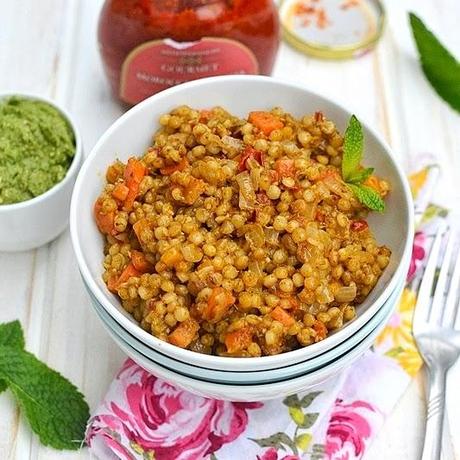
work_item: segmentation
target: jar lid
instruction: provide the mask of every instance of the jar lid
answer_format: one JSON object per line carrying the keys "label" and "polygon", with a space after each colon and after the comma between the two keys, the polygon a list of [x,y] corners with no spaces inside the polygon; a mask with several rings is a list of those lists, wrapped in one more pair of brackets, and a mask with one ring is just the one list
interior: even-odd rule
{"label": "jar lid", "polygon": [[280,17],[285,40],[293,46],[304,53],[317,57],[329,59],[342,59],[360,56],[374,47],[382,33],[385,20],[385,9],[379,0],[284,0],[280,7]]}

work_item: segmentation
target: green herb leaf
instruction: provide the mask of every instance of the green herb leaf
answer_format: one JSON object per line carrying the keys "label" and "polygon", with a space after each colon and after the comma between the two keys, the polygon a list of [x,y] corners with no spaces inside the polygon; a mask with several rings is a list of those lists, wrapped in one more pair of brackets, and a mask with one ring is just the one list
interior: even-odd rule
{"label": "green herb leaf", "polygon": [[[0,345],[8,346],[22,350],[25,346],[25,343],[23,331],[20,322],[16,320],[8,323],[0,324]],[[7,385],[5,381],[0,380],[0,394],[7,389]]]}
{"label": "green herb leaf", "polygon": [[460,112],[460,63],[443,45],[437,38],[413,12],[409,14],[412,31],[419,52],[422,68],[426,77],[440,97],[444,99],[452,108]]}
{"label": "green herb leaf", "polygon": [[365,180],[371,176],[374,170],[374,168],[366,168],[357,171],[350,176],[347,182],[354,184],[360,184],[364,182]]}
{"label": "green herb leaf", "polygon": [[87,420],[89,419],[89,409],[83,397],[73,384],[38,360],[30,353],[16,349],[10,346],[0,346],[0,378],[6,382],[27,417],[33,431],[37,433],[42,443],[57,449],[69,449],[76,450],[80,448],[83,442]]}
{"label": "green herb leaf", "polygon": [[347,184],[348,186],[353,192],[361,204],[374,211],[383,212],[385,209],[385,203],[381,197],[376,191],[369,187],[363,185]]}
{"label": "green herb leaf", "polygon": [[345,133],[343,149],[342,172],[343,179],[347,182],[352,174],[353,174],[357,171],[362,159],[364,141],[363,136],[362,127],[359,121],[355,115],[352,115]]}

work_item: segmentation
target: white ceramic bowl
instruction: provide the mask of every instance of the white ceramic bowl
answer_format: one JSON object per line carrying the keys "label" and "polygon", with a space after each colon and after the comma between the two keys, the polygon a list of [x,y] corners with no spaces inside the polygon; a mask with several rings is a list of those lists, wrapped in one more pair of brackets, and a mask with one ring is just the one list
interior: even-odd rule
{"label": "white ceramic bowl", "polygon": [[233,384],[262,384],[295,378],[321,368],[346,354],[364,340],[369,340],[369,336],[373,336],[384,326],[389,314],[393,312],[400,298],[404,282],[401,283],[373,318],[348,339],[324,353],[307,360],[289,366],[273,369],[248,372],[224,371],[204,368],[172,359],[151,349],[134,337],[115,321],[92,296],[92,305],[97,314],[106,327],[110,330],[110,334],[136,351],[143,356],[144,360],[150,361],[153,365],[157,364],[167,369],[192,378],[216,383]]}
{"label": "white ceramic bowl", "polygon": [[75,155],[68,171],[63,180],[44,193],[30,200],[10,205],[0,205],[0,251],[8,251],[8,252],[29,250],[43,245],[55,239],[66,227],[68,223],[68,218],[73,187],[83,159],[83,148],[79,132],[68,112],[51,100],[41,96],[19,93],[0,94],[0,101],[10,97],[15,96],[46,102],[57,109],[69,123],[75,135],[76,145]]}
{"label": "white ceramic bowl", "polygon": [[101,138],[85,162],[77,179],[72,200],[70,223],[73,244],[81,274],[90,291],[107,312],[124,328],[148,347],[177,360],[206,368],[231,371],[253,371],[283,367],[314,357],[338,345],[364,326],[378,311],[406,274],[411,252],[413,229],[413,209],[409,186],[401,168],[393,158],[389,148],[377,133],[363,122],[365,149],[364,164],[373,166],[379,174],[392,184],[392,191],[387,201],[387,211],[382,214],[371,214],[369,221],[378,241],[390,247],[392,251],[390,263],[377,285],[359,308],[357,318],[324,340],[304,348],[274,356],[247,359],[211,356],[185,350],[160,340],[144,331],[129,314],[125,312],[117,298],[109,292],[102,279],[103,239],[97,229],[92,214],[93,204],[103,188],[106,167],[117,158],[125,161],[133,154],[141,155],[150,144],[153,131],[157,130],[159,116],[177,106],[186,104],[196,108],[207,108],[217,105],[223,106],[232,113],[245,117],[250,110],[265,109],[280,106],[297,116],[320,110],[343,131],[347,126],[351,113],[335,103],[299,85],[266,77],[248,76],[226,76],[199,80],[177,86],[153,96],[132,109],[115,122]]}
{"label": "white ceramic bowl", "polygon": [[[337,359],[327,362],[322,366],[311,371],[306,371],[295,377],[274,381],[254,384],[243,382],[219,383],[186,375],[175,369],[169,369],[156,362],[149,359],[117,335],[109,325],[103,321],[104,326],[111,337],[126,354],[144,369],[158,377],[162,378],[172,384],[198,395],[237,402],[260,401],[279,398],[302,391],[310,391],[337,375],[350,366],[368,350],[385,326],[394,310],[396,303],[395,301],[386,312],[384,318],[370,334]],[[230,374],[234,376],[235,372]]]}

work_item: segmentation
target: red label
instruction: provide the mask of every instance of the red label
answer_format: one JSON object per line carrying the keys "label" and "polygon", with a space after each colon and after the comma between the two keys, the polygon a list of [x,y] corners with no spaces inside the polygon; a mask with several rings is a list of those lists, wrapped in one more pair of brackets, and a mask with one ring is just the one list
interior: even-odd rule
{"label": "red label", "polygon": [[148,42],[134,49],[126,59],[123,65],[121,77],[120,95],[123,100],[131,104],[135,104],[160,91],[178,84],[201,78],[226,74],[259,74],[259,68],[258,63],[252,51],[244,45],[236,41],[222,38],[204,38],[196,42],[179,43],[169,39]]}

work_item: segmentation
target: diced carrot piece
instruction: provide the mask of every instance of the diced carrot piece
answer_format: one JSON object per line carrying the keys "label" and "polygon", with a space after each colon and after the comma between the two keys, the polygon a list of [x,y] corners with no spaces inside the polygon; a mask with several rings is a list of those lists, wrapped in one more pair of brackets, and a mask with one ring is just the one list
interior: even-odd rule
{"label": "diced carrot piece", "polygon": [[225,344],[227,348],[227,353],[234,353],[246,349],[252,342],[252,331],[250,327],[243,327],[243,328],[236,330],[226,334],[225,339]]}
{"label": "diced carrot piece", "polygon": [[141,219],[133,225],[133,229],[135,234],[136,235],[139,242],[142,243],[142,234],[145,229],[150,229],[150,223],[148,219]]}
{"label": "diced carrot piece", "polygon": [[209,120],[212,116],[212,110],[208,110],[205,109],[201,110],[200,111],[200,119],[199,117],[200,122],[205,122]]}
{"label": "diced carrot piece", "polygon": [[141,274],[134,266],[131,262],[124,270],[121,274],[118,280],[118,285],[120,285],[127,281],[132,277],[139,277]]}
{"label": "diced carrot piece", "polygon": [[313,327],[317,334],[315,338],[315,342],[321,341],[322,340],[326,338],[327,334],[327,328],[323,322],[319,320],[315,320]]}
{"label": "diced carrot piece", "polygon": [[248,121],[255,126],[267,136],[273,131],[277,129],[282,129],[284,126],[283,122],[277,117],[269,112],[261,111],[255,111],[249,113]]}
{"label": "diced carrot piece", "polygon": [[270,178],[270,183],[274,183],[279,181],[279,175],[277,171],[273,170],[269,170],[268,172],[269,180]]}
{"label": "diced carrot piece", "polygon": [[199,329],[199,324],[193,319],[189,319],[180,323],[168,337],[168,341],[172,344],[178,346],[182,348],[187,348],[193,340],[195,336]]}
{"label": "diced carrot piece", "polygon": [[275,163],[275,169],[279,176],[279,177],[283,178],[288,177],[294,177],[295,175],[295,165],[294,160],[287,158],[281,158],[283,159],[278,159]]}
{"label": "diced carrot piece", "polygon": [[194,204],[201,194],[205,191],[206,185],[204,181],[191,177],[191,179],[184,191],[184,200],[186,204]]}
{"label": "diced carrot piece", "polygon": [[113,235],[115,230],[114,227],[115,213],[116,212],[112,211],[108,213],[103,213],[102,206],[103,198],[99,198],[95,203],[94,208],[94,214],[97,225],[102,234]]}
{"label": "diced carrot piece", "polygon": [[289,307],[284,307],[287,309],[297,310],[299,308],[299,304],[298,300],[293,297],[288,297],[287,300],[289,304]]}
{"label": "diced carrot piece", "polygon": [[144,164],[139,160],[133,157],[129,159],[125,169],[124,176],[129,188],[131,182],[140,183],[146,174],[147,170]]}
{"label": "diced carrot piece", "polygon": [[272,310],[271,314],[272,318],[281,323],[285,326],[288,327],[292,326],[295,322],[294,318],[288,313],[283,309],[281,307],[277,306]]}
{"label": "diced carrot piece", "polygon": [[107,284],[109,291],[115,293],[117,292],[118,282],[118,277],[115,275],[110,275],[108,279]]}
{"label": "diced carrot piece", "polygon": [[341,177],[339,172],[336,168],[332,168],[326,167],[328,168],[324,168],[320,173],[317,179],[315,179],[316,183],[317,181],[321,181],[327,178],[327,177],[331,177],[339,179]]}
{"label": "diced carrot piece", "polygon": [[177,171],[182,171],[187,168],[189,164],[186,157],[183,157],[180,161],[180,162],[172,164],[173,165],[166,166],[160,169],[160,173],[163,175],[170,175]]}
{"label": "diced carrot piece", "polygon": [[124,205],[123,207],[125,211],[131,211],[133,207],[134,202],[137,197],[138,193],[138,187],[137,189],[133,187],[129,189],[129,192],[127,197],[125,200]]}
{"label": "diced carrot piece", "polygon": [[177,248],[175,247],[171,247],[173,248],[170,248],[162,255],[160,260],[169,267],[169,268],[174,267],[183,260],[183,256],[181,251]]}
{"label": "diced carrot piece", "polygon": [[152,272],[154,267],[153,266],[146,258],[146,256],[142,252],[134,250],[132,250],[131,253],[131,259],[133,266],[134,264],[135,269],[142,273],[145,273]]}
{"label": "diced carrot piece", "polygon": [[217,287],[213,289],[208,301],[207,305],[202,314],[203,318],[211,322],[217,322],[223,318],[229,309],[231,305],[235,304],[235,299],[231,293],[225,289],[221,287]]}
{"label": "diced carrot piece", "polygon": [[110,275],[107,283],[109,291],[116,293],[119,286],[130,279],[132,277],[139,277],[142,273],[137,270],[131,262],[124,270],[118,278],[116,275]]}
{"label": "diced carrot piece", "polygon": [[125,169],[124,175],[126,186],[130,189],[124,203],[124,210],[130,211],[139,192],[139,186],[143,178],[147,172],[146,168],[142,162],[135,158],[130,158]]}
{"label": "diced carrot piece", "polygon": [[112,195],[115,199],[119,201],[124,202],[128,196],[129,192],[129,188],[123,183],[120,183],[115,186],[113,192],[112,190]]}

